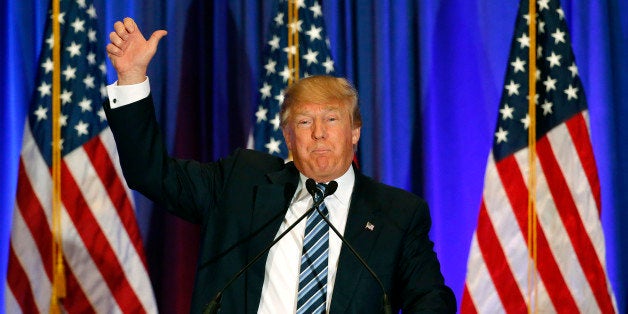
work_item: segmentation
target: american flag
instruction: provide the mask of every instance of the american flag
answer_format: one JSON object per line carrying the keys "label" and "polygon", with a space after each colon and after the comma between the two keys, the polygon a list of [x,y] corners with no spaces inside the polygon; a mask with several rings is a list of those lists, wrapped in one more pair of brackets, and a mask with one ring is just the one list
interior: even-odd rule
{"label": "american flag", "polygon": [[[328,38],[325,29],[321,6],[317,0],[280,0],[276,5],[276,14],[270,24],[270,37],[264,51],[264,58],[266,62],[264,66],[262,84],[259,90],[260,94],[260,103],[255,114],[256,122],[254,128],[254,149],[285,158],[288,158],[288,150],[281,131],[279,113],[283,98],[283,91],[288,86],[290,77],[295,75],[295,68],[289,66],[288,55],[295,56],[298,50],[299,73],[298,77],[304,77],[321,74],[334,75],[334,63],[331,56]],[[298,8],[298,18],[293,21],[289,21],[289,1]],[[298,32],[298,41],[289,46],[288,36],[290,32]]]}
{"label": "american flag", "polygon": [[52,15],[50,11],[40,58],[38,78],[25,125],[18,177],[18,185],[12,225],[5,300],[7,313],[44,313],[50,310],[53,285],[52,236],[52,121],[52,82],[53,66],[52,47],[60,44],[61,58],[61,112],[59,118],[61,129],[61,221],[63,256],[65,268],[66,296],[61,302],[64,311],[71,313],[96,312],[109,313],[130,312],[134,313],[157,312],[130,192],[122,178],[115,145],[101,106],[106,95],[104,49],[97,31],[97,15],[91,0],[61,0],[59,17],[61,42],[55,42],[52,32]]}
{"label": "american flag", "polygon": [[[513,37],[492,150],[488,160],[477,228],[473,236],[468,260],[467,273],[461,308],[461,313],[525,313],[530,309],[542,312],[583,313],[615,313],[617,308],[606,270],[604,237],[600,219],[600,186],[591,142],[587,104],[571,47],[564,13],[557,0],[537,0],[536,87],[536,180],[536,240],[531,243],[528,239],[528,177],[530,173],[528,153],[528,129],[530,122],[528,111],[528,52],[530,48],[528,1],[522,0],[520,5]],[[536,246],[536,267],[531,268],[533,257],[527,249]]]}

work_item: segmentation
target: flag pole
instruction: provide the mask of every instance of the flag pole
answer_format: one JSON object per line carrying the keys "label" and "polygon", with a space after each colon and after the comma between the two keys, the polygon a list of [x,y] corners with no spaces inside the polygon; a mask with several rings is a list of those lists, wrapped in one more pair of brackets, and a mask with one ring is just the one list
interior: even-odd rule
{"label": "flag pole", "polygon": [[61,139],[59,117],[60,119],[60,97],[61,83],[60,76],[61,60],[60,53],[61,47],[59,14],[60,16],[60,0],[52,0],[52,18],[53,40],[52,56],[53,62],[52,87],[52,205],[52,266],[53,282],[51,296],[50,313],[61,313],[60,303],[59,300],[65,297],[66,292],[64,272],[62,242],[61,219],[61,200],[60,196],[61,186]]}
{"label": "flag pole", "polygon": [[529,87],[528,94],[528,111],[529,123],[528,134],[529,160],[528,195],[528,250],[531,260],[528,265],[528,313],[537,313],[537,268],[537,224],[536,201],[536,99],[536,39],[537,35],[536,22],[536,0],[529,0],[529,35],[530,41],[528,58],[529,60],[528,83]]}

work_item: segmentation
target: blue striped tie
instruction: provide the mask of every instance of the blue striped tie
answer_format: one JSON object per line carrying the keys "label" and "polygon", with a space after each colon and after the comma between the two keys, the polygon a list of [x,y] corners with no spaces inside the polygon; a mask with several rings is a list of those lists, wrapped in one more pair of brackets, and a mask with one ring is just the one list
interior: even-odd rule
{"label": "blue striped tie", "polygon": [[[325,313],[326,309],[327,279],[328,258],[329,244],[329,228],[326,224],[321,216],[317,211],[313,211],[307,219],[304,241],[298,294],[297,309],[297,314],[306,313]],[[319,200],[323,196],[326,185],[322,184],[317,184],[317,191],[315,197],[315,202]],[[324,203],[320,203],[319,208],[324,217],[328,217],[328,211]]]}

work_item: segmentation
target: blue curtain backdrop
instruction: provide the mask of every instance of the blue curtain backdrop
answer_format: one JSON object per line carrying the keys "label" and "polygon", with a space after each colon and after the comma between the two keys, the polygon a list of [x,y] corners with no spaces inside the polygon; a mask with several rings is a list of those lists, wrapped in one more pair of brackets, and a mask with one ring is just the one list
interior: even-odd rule
{"label": "blue curtain backdrop", "polygon": [[[326,0],[322,3],[337,72],[354,82],[359,92],[365,125],[358,153],[362,171],[387,183],[415,192],[428,200],[433,218],[432,234],[447,282],[455,290],[459,303],[464,283],[467,255],[480,204],[485,164],[491,145],[518,1],[462,0],[340,1]],[[95,0],[102,36],[107,41],[114,21],[132,15],[146,34],[160,28],[169,30],[149,70],[158,115],[171,151],[179,156],[211,161],[245,144],[257,98],[263,47],[273,7],[272,1],[243,0],[219,1],[180,0],[143,0],[115,1]],[[593,141],[602,188],[602,219],[607,245],[607,268],[622,313],[627,311],[628,287],[628,231],[624,227],[628,222],[628,129],[620,127],[628,112],[628,2],[620,0],[594,1],[582,0],[562,0],[574,51],[589,103]],[[3,283],[6,270],[9,238],[24,118],[33,91],[48,2],[43,0],[1,0],[0,50],[1,72],[0,136],[0,271]],[[150,202],[137,195],[138,215],[149,257],[151,275],[162,312],[185,310],[192,272],[189,265],[194,266],[196,229],[153,208]],[[174,296],[165,289],[173,284],[183,288]],[[178,278],[171,277],[172,265],[183,274]],[[110,83],[115,80],[115,74],[109,70]],[[4,298],[0,298],[0,313],[4,308]]]}

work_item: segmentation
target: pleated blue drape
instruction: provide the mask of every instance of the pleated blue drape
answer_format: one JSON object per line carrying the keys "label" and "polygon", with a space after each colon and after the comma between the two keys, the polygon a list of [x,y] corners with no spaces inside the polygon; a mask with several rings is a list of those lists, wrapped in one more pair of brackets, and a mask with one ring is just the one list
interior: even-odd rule
{"label": "pleated blue drape", "polygon": [[[466,260],[479,209],[485,165],[492,140],[518,1],[462,0],[394,0],[374,1],[325,0],[322,4],[337,73],[350,79],[358,89],[364,122],[358,158],[363,172],[387,183],[415,192],[428,200],[433,218],[432,234],[447,282],[460,300],[466,271]],[[252,122],[263,59],[261,55],[273,9],[272,1],[237,0],[223,1],[175,0],[156,1],[148,0],[115,1],[95,0],[102,36],[106,41],[114,21],[130,16],[134,17],[146,35],[159,28],[169,30],[148,72],[159,118],[171,151],[179,156],[211,161],[245,144]],[[606,238],[608,272],[620,306],[620,312],[625,312],[628,295],[628,230],[621,227],[628,223],[628,130],[620,126],[628,113],[628,4],[621,0],[596,1],[562,0],[577,62],[589,104],[593,141],[602,187],[602,221]],[[24,118],[32,95],[48,0],[1,1],[0,10],[3,25],[0,29],[1,92],[0,115],[0,236],[0,275],[6,271],[9,236]],[[145,239],[151,272],[162,312],[186,309],[185,293],[170,298],[159,287],[177,282],[163,273],[172,256],[191,255],[186,261],[194,266],[194,240],[173,250],[169,246],[173,239],[186,239],[189,228],[154,210],[150,202],[138,195],[138,217]],[[109,71],[110,82],[115,81],[115,73]],[[171,251],[168,256],[155,251]]]}

